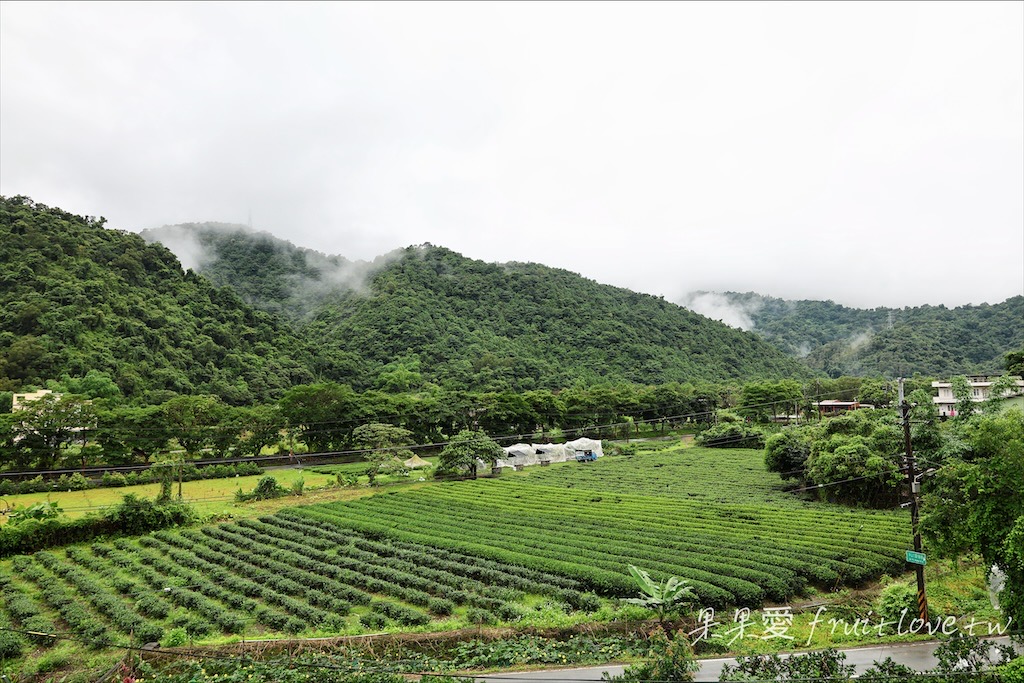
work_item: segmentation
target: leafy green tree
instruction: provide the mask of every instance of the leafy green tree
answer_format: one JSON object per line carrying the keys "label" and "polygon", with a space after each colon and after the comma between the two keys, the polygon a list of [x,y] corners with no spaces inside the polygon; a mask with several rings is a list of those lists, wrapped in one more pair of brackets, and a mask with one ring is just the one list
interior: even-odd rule
{"label": "leafy green tree", "polygon": [[179,396],[168,401],[161,406],[161,410],[168,426],[170,434],[185,450],[188,455],[196,456],[209,447],[215,447],[219,452],[224,450],[223,435],[225,431],[222,426],[229,409],[217,396],[201,395],[199,396]]}
{"label": "leafy green tree", "polygon": [[765,422],[778,415],[788,415],[803,398],[803,392],[800,384],[792,380],[783,380],[776,382],[767,381],[761,382],[749,382],[744,385],[742,390],[740,412],[759,421]]}
{"label": "leafy green tree", "polygon": [[1021,349],[1008,352],[1004,357],[1006,373],[1011,376],[1024,377],[1024,346]]}
{"label": "leafy green tree", "polygon": [[140,407],[121,406],[113,408],[103,408],[97,412],[97,425],[92,435],[102,450],[104,462],[113,465],[120,465],[138,462],[148,462],[166,449],[172,433],[161,406],[146,406]]}
{"label": "leafy green tree", "polygon": [[969,447],[968,459],[952,458],[943,465],[924,492],[922,528],[932,546],[942,555],[955,556],[967,551],[977,551],[988,564],[999,566],[1008,576],[1001,602],[1005,614],[1018,623],[1024,621],[1024,566],[1020,542],[1024,537],[1024,497],[1020,493],[1020,482],[1024,480],[1024,412],[1011,410],[1001,414],[974,416],[962,429],[962,434]]}
{"label": "leafy green tree", "polygon": [[99,370],[91,369],[83,378],[65,378],[63,382],[69,392],[91,399],[99,398],[108,399],[116,399],[121,397],[121,390],[108,374]]}
{"label": "leafy green tree", "polygon": [[904,447],[901,430],[896,426],[894,412],[879,410],[860,410],[825,420],[812,431],[811,449],[806,464],[808,481],[821,487],[819,491],[824,497],[841,502],[874,507],[887,507],[896,504],[904,478],[900,473],[900,463]]}
{"label": "leafy green tree", "polygon": [[290,426],[298,429],[302,439],[312,451],[325,451],[341,449],[346,445],[354,425],[352,421],[362,410],[362,399],[347,385],[332,383],[321,383],[310,385],[300,385],[287,390],[278,403],[282,414]]}
{"label": "leafy green tree", "polygon": [[373,484],[377,475],[404,472],[404,461],[414,455],[408,447],[413,443],[410,431],[403,428],[381,423],[371,423],[357,427],[353,432],[352,437],[356,446],[367,451],[362,456],[369,464],[367,474]]}
{"label": "leafy green tree", "polygon": [[394,362],[387,365],[378,377],[378,386],[385,391],[392,393],[408,392],[421,386],[423,382],[423,377],[419,370],[420,364],[418,359],[406,362]]}
{"label": "leafy green tree", "polygon": [[955,413],[955,419],[961,422],[965,421],[973,415],[975,410],[972,388],[966,377],[962,376],[956,376],[951,378],[950,382],[953,395],[956,402]]}
{"label": "leafy green tree", "polygon": [[235,413],[236,427],[241,439],[236,444],[240,455],[259,456],[263,448],[279,441],[286,424],[285,420],[279,407],[275,405],[260,405],[244,409],[236,409]]}
{"label": "leafy green tree", "polygon": [[1006,398],[1018,395],[1022,393],[1021,387],[1017,384],[1018,380],[1017,376],[1008,375],[1004,375],[995,379],[989,388],[989,395],[987,399],[982,402],[981,408],[982,412],[991,413],[998,412],[1002,410]]}
{"label": "leafy green tree", "polygon": [[769,436],[765,445],[765,463],[767,471],[778,472],[783,479],[798,479],[804,477],[806,470],[806,462],[810,453],[810,442],[804,431],[791,428]]}
{"label": "leafy green tree", "polygon": [[93,406],[79,397],[72,395],[47,394],[24,405],[22,409],[12,414],[14,418],[10,426],[15,449],[27,452],[27,459],[35,468],[48,469],[63,461],[66,449],[75,441],[84,441],[85,436],[95,423],[95,410]]}
{"label": "leafy green tree", "polygon": [[869,405],[879,408],[888,407],[896,403],[897,397],[897,392],[893,383],[883,379],[867,379],[861,385],[856,399],[863,404]]}
{"label": "leafy green tree", "polygon": [[478,464],[481,460],[491,466],[505,453],[500,446],[483,432],[478,430],[465,429],[461,431],[449,440],[439,455],[439,472],[455,473],[464,471],[468,471],[475,480],[477,476]]}

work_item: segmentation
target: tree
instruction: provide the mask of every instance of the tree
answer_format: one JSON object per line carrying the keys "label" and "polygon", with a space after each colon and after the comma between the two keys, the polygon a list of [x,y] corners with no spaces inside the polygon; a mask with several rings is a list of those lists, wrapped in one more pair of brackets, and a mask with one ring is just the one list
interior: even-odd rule
{"label": "tree", "polygon": [[353,441],[359,448],[367,450],[362,457],[370,464],[367,471],[371,484],[374,483],[377,475],[404,472],[404,460],[412,457],[414,453],[407,447],[413,444],[410,430],[383,423],[371,423],[357,427],[352,434]]}
{"label": "tree", "polygon": [[879,408],[891,406],[897,400],[897,393],[893,383],[883,379],[868,379],[863,382],[858,392],[857,399],[861,403]]}
{"label": "tree", "polygon": [[155,456],[165,450],[171,438],[171,431],[160,406],[148,406],[144,407],[121,407],[99,410],[97,418],[97,428],[92,435],[102,448],[104,461],[109,464],[116,465],[129,464],[135,462],[148,462]]}
{"label": "tree", "polygon": [[229,408],[223,404],[218,397],[209,395],[180,396],[167,401],[161,408],[171,434],[189,455],[198,455],[205,447],[216,446],[217,450],[224,450],[223,437],[223,423]]}
{"label": "tree", "polygon": [[439,456],[439,472],[453,472],[469,471],[472,477],[476,479],[479,460],[492,465],[505,453],[498,444],[481,431],[467,429],[460,432],[451,439],[442,450]]}
{"label": "tree", "polygon": [[955,415],[955,419],[961,422],[967,420],[974,412],[975,407],[973,401],[972,388],[968,380],[963,376],[954,376],[950,381],[952,393],[956,402]]}
{"label": "tree", "polygon": [[238,452],[243,455],[258,456],[264,447],[277,442],[281,436],[281,432],[285,426],[285,421],[277,405],[259,405],[244,409],[236,409],[236,418],[241,436],[238,446]]}
{"label": "tree", "polygon": [[759,421],[767,421],[772,417],[780,414],[787,414],[803,397],[802,389],[799,383],[793,380],[784,380],[777,382],[749,382],[743,385],[741,400],[741,412]]}
{"label": "tree", "polygon": [[810,482],[827,487],[819,490],[823,495],[842,502],[877,507],[895,506],[903,480],[899,465],[903,443],[899,429],[887,419],[893,415],[887,411],[871,411],[863,410],[825,420],[811,445],[811,450],[806,462],[807,478]]}
{"label": "tree", "polygon": [[312,451],[327,451],[344,447],[351,433],[350,426],[361,404],[361,397],[356,394],[350,386],[336,383],[322,383],[310,385],[300,385],[289,389],[279,401],[281,412],[291,427],[299,429],[301,437]]}
{"label": "tree", "polygon": [[968,459],[952,458],[938,471],[926,490],[923,503],[922,531],[940,554],[954,556],[969,550],[979,552],[987,564],[999,566],[1007,575],[1006,587],[1000,601],[1005,614],[1018,623],[1024,622],[1024,546],[1024,497],[1020,492],[1020,482],[1024,480],[1024,412],[1012,410],[996,415],[977,415],[962,427],[960,433],[969,446]]}
{"label": "tree", "polygon": [[1024,346],[1021,349],[1009,352],[1005,354],[1005,367],[1008,375],[1020,377],[1024,377]]}
{"label": "tree", "polygon": [[1021,394],[1021,387],[1017,384],[1018,377],[1010,375],[1004,375],[995,379],[992,383],[989,389],[989,397],[982,403],[981,410],[986,413],[992,413],[1001,411],[1003,406],[1003,401],[1007,398]]}
{"label": "tree", "polygon": [[810,453],[810,442],[802,433],[791,427],[782,432],[771,435],[767,440],[765,446],[765,464],[768,471],[777,472],[784,479],[802,478],[805,474],[806,461]]}
{"label": "tree", "polygon": [[51,468],[62,460],[64,450],[95,425],[95,410],[92,405],[76,396],[68,395],[47,394],[28,403],[20,410],[12,414],[12,440],[16,449],[29,452],[27,458],[36,467],[43,469]]}

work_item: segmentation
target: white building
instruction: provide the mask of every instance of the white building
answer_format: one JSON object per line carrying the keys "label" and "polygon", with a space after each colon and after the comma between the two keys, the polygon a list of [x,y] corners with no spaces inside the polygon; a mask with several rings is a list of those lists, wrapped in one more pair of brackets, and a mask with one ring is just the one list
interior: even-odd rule
{"label": "white building", "polygon": [[14,393],[12,399],[12,412],[16,412],[25,408],[29,402],[33,402],[53,393],[50,389],[42,389],[34,392],[24,393]]}
{"label": "white building", "polygon": [[[953,394],[951,382],[932,381],[931,387],[937,389],[938,395],[932,398],[940,416],[956,416],[956,399]],[[992,385],[999,377],[981,376],[967,376],[971,389],[971,398],[973,402],[982,402],[990,398]],[[1013,396],[1024,392],[1024,379],[1016,378],[1016,384],[1018,389],[1015,393],[1011,390],[1004,392],[1003,397]]]}

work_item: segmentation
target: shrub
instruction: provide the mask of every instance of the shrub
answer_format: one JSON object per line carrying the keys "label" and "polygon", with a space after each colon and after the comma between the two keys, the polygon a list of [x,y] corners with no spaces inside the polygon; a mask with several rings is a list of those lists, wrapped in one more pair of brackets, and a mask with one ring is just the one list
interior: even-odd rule
{"label": "shrub", "polygon": [[360,616],[359,619],[360,623],[366,627],[372,629],[380,629],[385,627],[388,621],[385,616],[376,612],[370,612]]}
{"label": "shrub", "polygon": [[696,445],[713,448],[750,448],[759,449],[765,446],[765,433],[756,426],[735,422],[716,425],[700,433],[695,439]]}
{"label": "shrub", "polygon": [[271,476],[264,476],[259,481],[253,491],[249,493],[245,493],[240,490],[236,492],[235,497],[236,501],[240,502],[244,502],[252,500],[264,500],[282,497],[288,493],[288,490],[279,485],[276,479]]}
{"label": "shrub", "polygon": [[127,481],[125,475],[119,472],[104,472],[101,480],[103,487],[123,487],[127,485]]}
{"label": "shrub", "polygon": [[149,499],[136,497],[133,493],[124,496],[121,503],[105,512],[103,518],[112,529],[123,534],[136,535],[159,529],[186,524],[194,521],[194,513],[191,506],[180,502],[164,503],[157,503]]}
{"label": "shrub", "polygon": [[22,654],[25,644],[21,637],[16,633],[8,631],[0,631],[0,661],[7,659],[13,659],[18,657]]}
{"label": "shrub", "polygon": [[160,642],[160,646],[165,648],[172,647],[178,647],[187,644],[188,640],[188,634],[185,628],[181,627],[177,627],[166,631]]}
{"label": "shrub", "polygon": [[810,445],[809,441],[793,430],[788,429],[782,432],[774,434],[767,439],[765,447],[765,464],[768,471],[780,473],[783,479],[797,478],[803,475],[807,459],[810,453]]}
{"label": "shrub", "polygon": [[490,611],[475,607],[467,610],[466,617],[469,622],[476,625],[494,625],[497,621],[497,617],[492,613]]}
{"label": "shrub", "polygon": [[1024,683],[1024,656],[1017,658],[1006,664],[998,668],[996,671],[1003,683]]}
{"label": "shrub", "polygon": [[431,613],[441,616],[446,616],[451,614],[455,608],[455,604],[450,600],[442,598],[432,598],[428,600],[426,607]]}

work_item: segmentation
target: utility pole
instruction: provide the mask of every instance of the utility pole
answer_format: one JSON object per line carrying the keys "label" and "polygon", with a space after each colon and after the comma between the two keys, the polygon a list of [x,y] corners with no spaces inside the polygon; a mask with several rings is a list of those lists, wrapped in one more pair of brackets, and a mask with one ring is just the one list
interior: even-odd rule
{"label": "utility pole", "polygon": [[[900,405],[904,435],[908,481],[910,488],[910,503],[914,549],[916,555],[914,564],[916,569],[918,614],[923,626],[929,623],[928,609],[925,589],[924,566],[924,557],[919,526],[919,510],[918,495],[920,491],[920,485],[915,470],[915,459],[912,448],[909,416],[910,406],[904,396],[904,380],[901,376],[898,380],[898,400]],[[908,553],[908,560],[911,559]]]}

